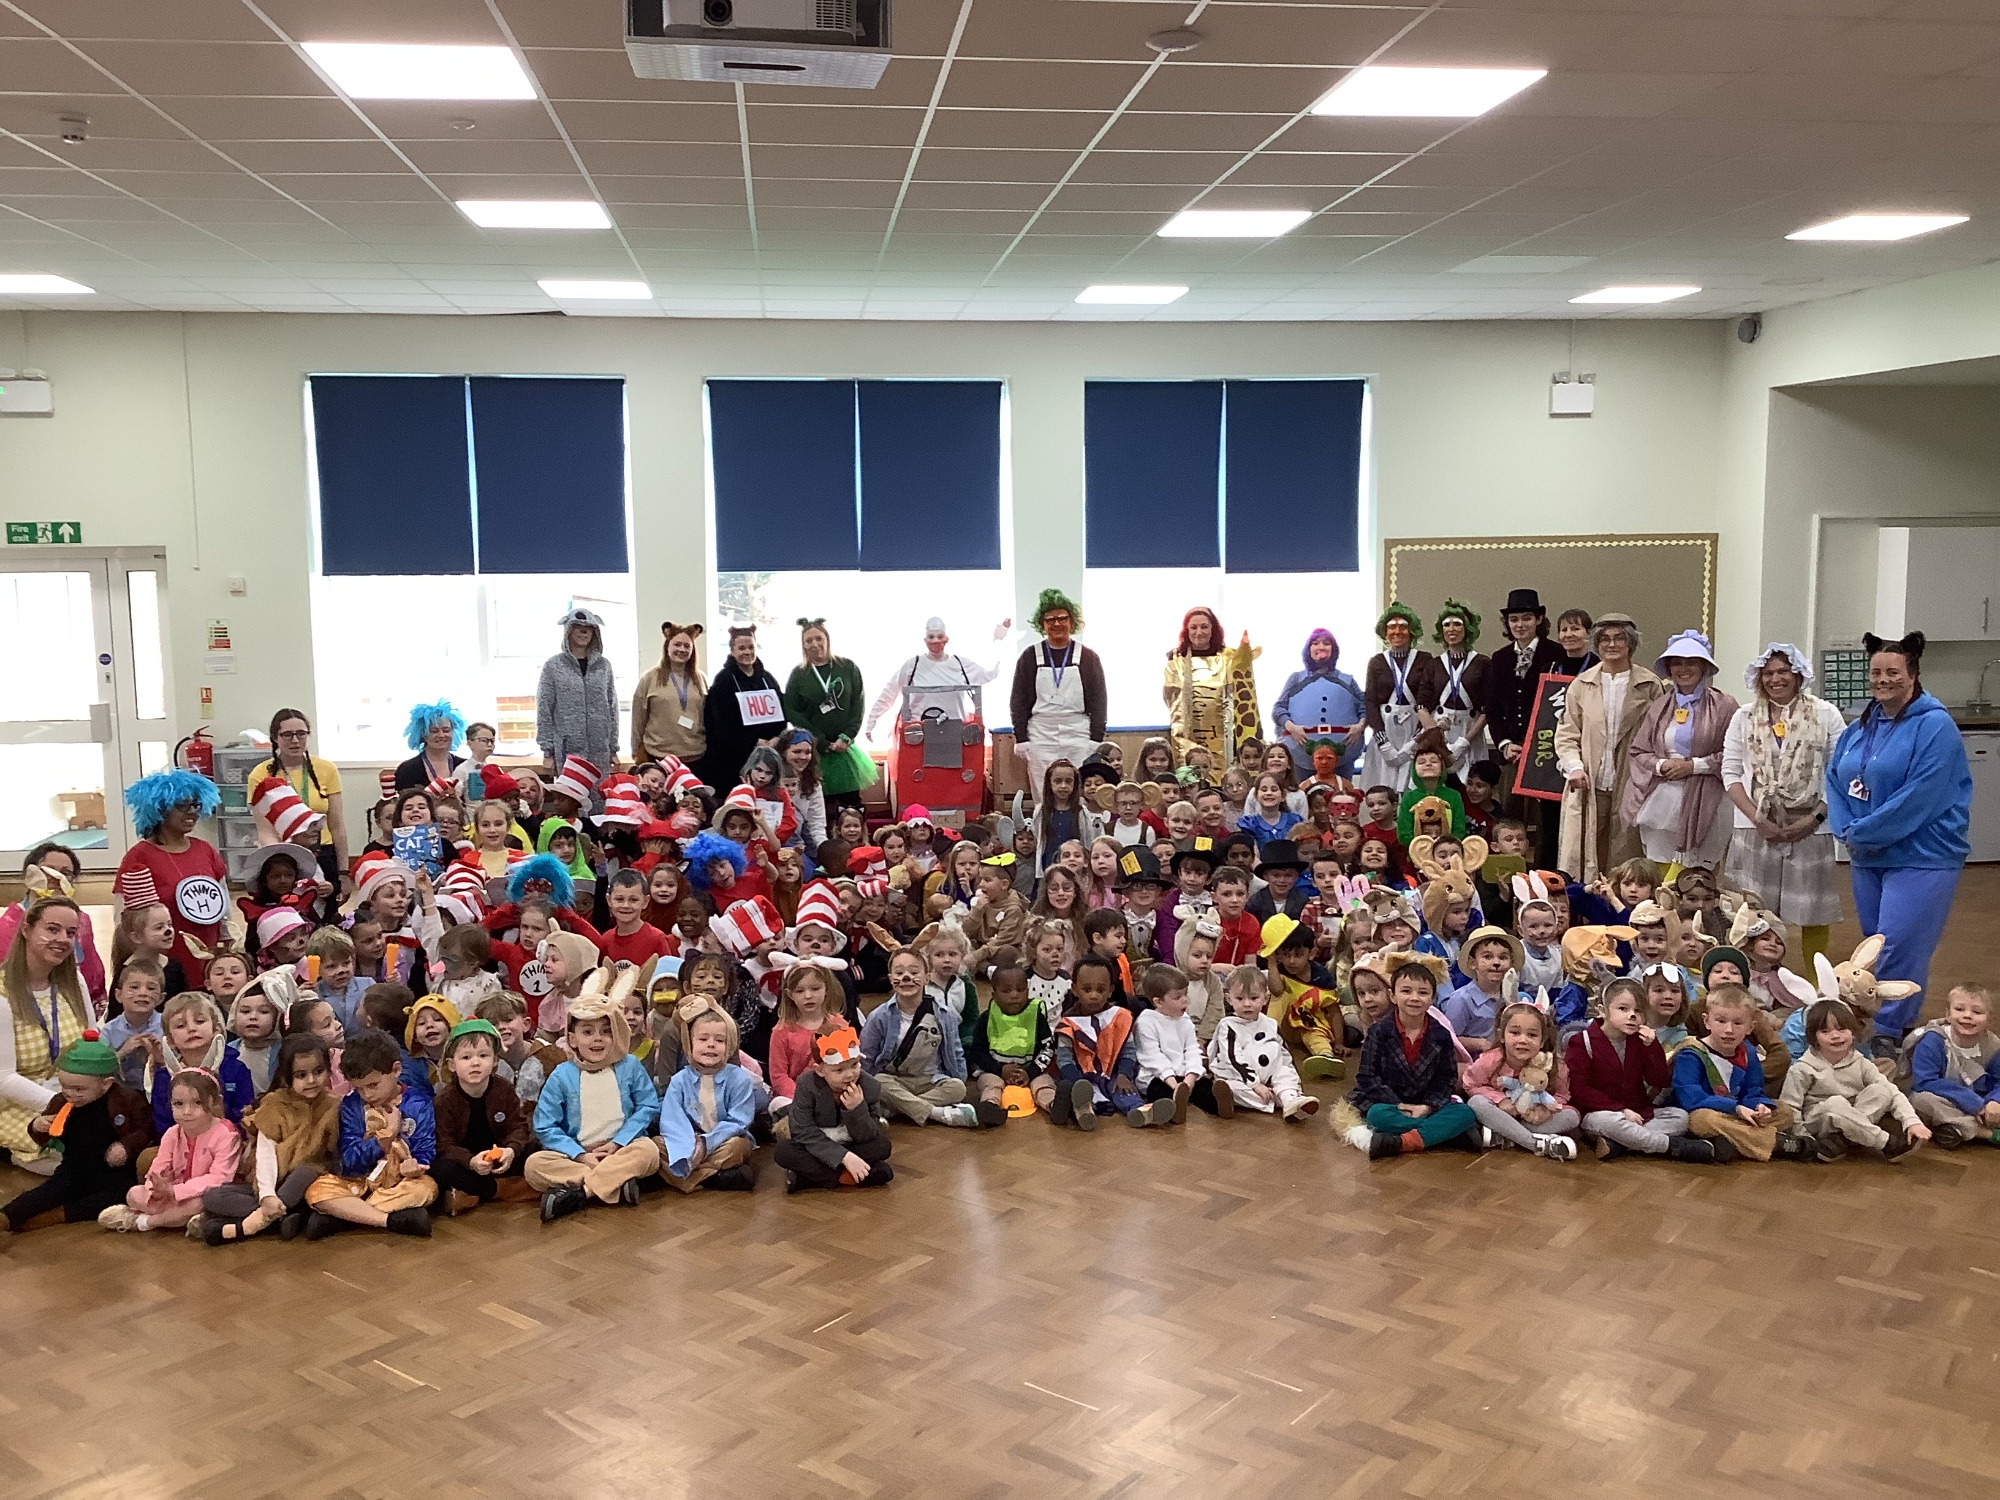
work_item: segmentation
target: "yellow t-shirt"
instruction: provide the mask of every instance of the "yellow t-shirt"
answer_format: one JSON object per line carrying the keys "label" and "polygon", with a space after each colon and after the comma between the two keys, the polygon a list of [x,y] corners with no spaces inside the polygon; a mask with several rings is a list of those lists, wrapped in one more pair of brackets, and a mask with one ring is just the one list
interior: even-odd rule
{"label": "yellow t-shirt", "polygon": [[[260,781],[274,774],[283,775],[310,811],[326,816],[329,812],[329,797],[342,791],[341,779],[334,763],[315,756],[309,756],[310,776],[306,765],[289,772],[281,770],[273,757],[261,763],[248,775],[246,786],[253,789]],[[322,822],[318,842],[323,845],[333,842],[329,824]]]}

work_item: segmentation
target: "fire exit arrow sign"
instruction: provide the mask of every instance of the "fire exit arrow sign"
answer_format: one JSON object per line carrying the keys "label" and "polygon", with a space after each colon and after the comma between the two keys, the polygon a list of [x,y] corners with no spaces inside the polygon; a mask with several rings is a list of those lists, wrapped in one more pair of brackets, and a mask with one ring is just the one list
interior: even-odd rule
{"label": "fire exit arrow sign", "polygon": [[82,541],[81,523],[72,521],[7,521],[5,525],[7,545],[80,545]]}

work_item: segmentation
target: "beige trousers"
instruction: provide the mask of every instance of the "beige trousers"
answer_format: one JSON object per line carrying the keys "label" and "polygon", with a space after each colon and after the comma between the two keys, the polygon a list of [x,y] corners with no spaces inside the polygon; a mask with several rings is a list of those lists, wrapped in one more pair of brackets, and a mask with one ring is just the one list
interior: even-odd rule
{"label": "beige trousers", "polygon": [[662,1168],[657,1142],[651,1137],[641,1137],[612,1152],[594,1167],[557,1152],[544,1150],[533,1152],[524,1163],[523,1176],[539,1193],[578,1185],[605,1204],[616,1202],[625,1183],[652,1175]]}
{"label": "beige trousers", "polygon": [[894,1112],[919,1125],[929,1123],[931,1108],[959,1104],[966,1099],[966,1086],[963,1081],[950,1078],[939,1079],[925,1087],[918,1087],[915,1081],[892,1074],[875,1075],[884,1103]]}
{"label": "beige trousers", "polygon": [[695,1192],[710,1178],[719,1172],[743,1165],[751,1156],[754,1144],[748,1137],[732,1136],[708,1156],[684,1178],[675,1175],[663,1165],[662,1171],[668,1183],[685,1194]]}
{"label": "beige trousers", "polygon": [[1763,1125],[1752,1125],[1735,1115],[1703,1109],[1690,1113],[1689,1131],[1696,1136],[1726,1138],[1743,1156],[1760,1161],[1768,1161],[1774,1153],[1778,1134],[1790,1128],[1796,1119],[1790,1105],[1773,1102],[1771,1118]]}

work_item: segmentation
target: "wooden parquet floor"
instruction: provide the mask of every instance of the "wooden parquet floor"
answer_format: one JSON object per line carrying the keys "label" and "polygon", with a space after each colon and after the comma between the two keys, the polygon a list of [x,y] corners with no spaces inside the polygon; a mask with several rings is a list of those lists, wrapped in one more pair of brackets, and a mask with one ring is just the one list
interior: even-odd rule
{"label": "wooden parquet floor", "polygon": [[[663,1196],[542,1227],[530,1208],[485,1208],[421,1243],[367,1235],[212,1252],[176,1236],[117,1236],[91,1227],[40,1232],[0,1246],[0,1494],[11,1500],[96,1496],[377,1497],[974,1497],[978,1500],[1272,1496],[1989,1497],[2000,1493],[2000,1151],[1920,1152],[1904,1164],[1703,1168],[1447,1153],[1371,1166],[1333,1139],[1323,1118],[1311,1127],[1198,1118],[1180,1131],[1058,1133],[1036,1122],[985,1134],[898,1129],[895,1185],[881,1193],[785,1196],[773,1170],[754,1195]],[[1999,869],[1968,877],[1937,976],[2000,978],[1989,944],[2000,910]],[[24,1180],[0,1170],[0,1197]]]}

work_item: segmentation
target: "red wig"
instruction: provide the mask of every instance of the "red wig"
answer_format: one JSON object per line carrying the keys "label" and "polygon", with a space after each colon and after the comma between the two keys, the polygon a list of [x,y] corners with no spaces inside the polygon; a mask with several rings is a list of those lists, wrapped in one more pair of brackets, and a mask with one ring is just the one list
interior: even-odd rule
{"label": "red wig", "polygon": [[1215,612],[1204,606],[1197,606],[1187,611],[1183,619],[1176,648],[1170,655],[1175,656],[1187,656],[1193,654],[1189,639],[1189,623],[1198,616],[1206,617],[1210,624],[1212,632],[1211,645],[1208,651],[1200,654],[1209,655],[1217,654],[1225,649],[1223,629]]}

